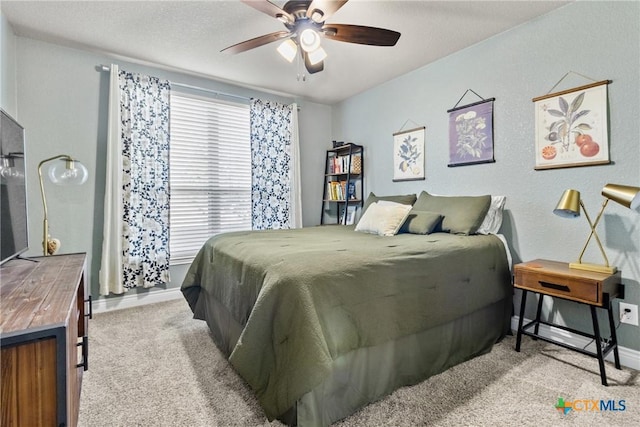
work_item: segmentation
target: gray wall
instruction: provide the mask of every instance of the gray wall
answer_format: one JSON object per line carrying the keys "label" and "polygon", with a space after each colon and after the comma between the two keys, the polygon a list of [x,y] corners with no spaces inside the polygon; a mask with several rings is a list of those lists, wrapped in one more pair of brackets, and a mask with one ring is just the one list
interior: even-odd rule
{"label": "gray wall", "polygon": [[[26,128],[29,192],[28,197],[30,240],[30,250],[26,255],[40,255],[42,236],[42,204],[37,183],[37,165],[40,160],[62,153],[71,155],[81,160],[90,171],[90,178],[84,186],[72,189],[50,185],[46,188],[51,235],[62,240],[61,252],[87,252],[92,296],[98,298],[98,274],[101,256],[105,170],[109,73],[96,71],[96,65],[116,62],[126,71],[139,72],[183,83],[248,97],[258,97],[290,104],[294,99],[251,90],[210,80],[112,59],[102,55],[12,35],[15,39],[17,63],[15,67],[18,120]],[[302,187],[312,189],[309,193],[303,193],[303,224],[308,225],[316,224],[319,213],[319,184],[323,164],[314,164],[317,153],[330,145],[331,115],[329,106],[298,100],[301,109],[299,113],[301,150],[303,162]],[[171,282],[167,288],[179,287],[186,272],[186,264],[171,267]],[[158,287],[150,289],[135,289],[127,293],[138,293],[141,297],[164,289]]]}
{"label": "gray wall", "polygon": [[0,106],[10,115],[15,118],[17,117],[16,69],[16,38],[13,32],[12,27],[0,11]]}
{"label": "gray wall", "polygon": [[[565,188],[575,188],[581,192],[589,213],[594,217],[601,205],[600,189],[608,182],[640,186],[640,62],[640,2],[577,2],[351,98],[333,108],[333,137],[366,145],[366,187],[379,195],[420,192],[424,189],[433,193],[474,195],[491,194],[507,196],[507,214],[502,230],[508,238],[516,262],[540,258],[573,261],[577,258],[589,232],[587,221],[583,218],[568,220],[554,215],[552,211]],[[611,165],[534,171],[534,112],[532,98],[546,94],[570,70],[598,80],[609,79],[610,151]],[[448,109],[452,108],[468,88],[486,98],[495,97],[494,123],[495,129],[495,163],[448,168]],[[626,302],[640,305],[640,212],[631,211],[615,203],[610,203],[598,229],[611,262],[621,269],[626,291]],[[392,135],[408,120],[426,126],[426,181],[392,183]],[[590,329],[590,318],[587,307],[562,301],[548,302],[544,310],[557,322]],[[618,329],[621,345],[640,350],[640,328],[624,324]],[[567,89],[591,82],[571,74],[556,90]],[[584,261],[600,262],[601,258],[592,245]],[[479,100],[474,95],[465,97],[467,103]],[[419,48],[430,49],[428,41]],[[514,300],[519,308],[519,293]],[[529,306],[528,317],[533,315]]]}
{"label": "gray wall", "polygon": [[[320,215],[322,207],[322,199],[324,187],[324,162],[327,148],[331,148],[331,123],[332,111],[329,105],[307,103],[300,114],[299,121],[301,149],[302,193],[303,215],[303,226],[312,226],[320,224]],[[309,140],[302,145],[303,139]],[[301,135],[306,135],[304,139]]]}

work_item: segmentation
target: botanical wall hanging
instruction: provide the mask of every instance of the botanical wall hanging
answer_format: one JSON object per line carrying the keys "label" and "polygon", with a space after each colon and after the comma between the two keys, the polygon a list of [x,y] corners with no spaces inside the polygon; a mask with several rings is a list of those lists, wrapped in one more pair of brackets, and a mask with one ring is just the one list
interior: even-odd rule
{"label": "botanical wall hanging", "polygon": [[425,126],[404,131],[400,131],[393,134],[394,140],[394,166],[393,181],[425,180],[425,156],[424,154]]}
{"label": "botanical wall hanging", "polygon": [[609,80],[605,80],[567,90],[538,97],[533,99],[535,106],[535,170],[545,169],[584,166],[609,163],[607,88]]}
{"label": "botanical wall hanging", "polygon": [[[449,148],[450,160],[449,167],[494,162],[493,137],[493,102],[496,98],[485,99],[469,88],[453,108],[447,111],[449,115]],[[460,102],[469,91],[483,100],[468,105],[458,106]]]}

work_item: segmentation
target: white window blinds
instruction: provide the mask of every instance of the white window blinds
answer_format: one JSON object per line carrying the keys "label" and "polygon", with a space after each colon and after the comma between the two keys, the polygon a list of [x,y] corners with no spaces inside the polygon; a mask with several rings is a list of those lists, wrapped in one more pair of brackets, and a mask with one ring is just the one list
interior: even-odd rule
{"label": "white window blinds", "polygon": [[171,96],[170,135],[170,186],[171,190],[170,213],[170,242],[171,264],[189,263],[208,238],[218,233],[251,229],[251,162],[249,105],[225,102],[172,91]]}

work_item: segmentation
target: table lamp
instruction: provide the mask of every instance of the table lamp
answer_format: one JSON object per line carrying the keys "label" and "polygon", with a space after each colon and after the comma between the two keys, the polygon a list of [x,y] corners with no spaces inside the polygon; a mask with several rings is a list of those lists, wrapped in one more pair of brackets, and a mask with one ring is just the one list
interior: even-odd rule
{"label": "table lamp", "polygon": [[[580,192],[572,189],[565,190],[561,198],[553,212],[557,215],[567,218],[572,218],[580,216],[580,209],[581,207],[590,226],[591,231],[577,261],[569,264],[570,268],[612,274],[616,272],[617,268],[609,265],[609,262],[598,235],[596,231],[596,228],[609,201],[612,200],[628,208],[635,210],[640,206],[640,187],[629,186],[614,184],[607,184],[601,191],[602,196],[605,198],[599,213],[594,222],[592,222],[580,197]],[[604,265],[597,264],[583,263],[582,258],[592,237],[594,236],[605,262]]]}
{"label": "table lamp", "polygon": [[75,159],[67,155],[58,155],[41,161],[38,166],[38,171],[40,187],[44,210],[43,231],[43,254],[46,256],[54,254],[60,245],[59,240],[53,239],[49,236],[48,218],[48,213],[42,173],[42,167],[45,163],[56,160],[61,160],[51,165],[48,172],[49,179],[55,184],[60,185],[82,185],[88,179],[88,172],[85,166]]}

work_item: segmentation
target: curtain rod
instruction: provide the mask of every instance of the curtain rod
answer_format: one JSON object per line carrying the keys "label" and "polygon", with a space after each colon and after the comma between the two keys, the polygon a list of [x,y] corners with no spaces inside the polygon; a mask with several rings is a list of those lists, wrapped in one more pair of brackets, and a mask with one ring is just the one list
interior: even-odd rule
{"label": "curtain rod", "polygon": [[[171,85],[174,86],[201,91],[211,93],[220,96],[230,97],[244,100],[248,101],[252,98],[243,96],[226,93],[210,89],[200,87],[186,84],[178,83],[171,81]],[[110,67],[105,65],[100,65],[97,67],[101,71],[110,71]]]}

